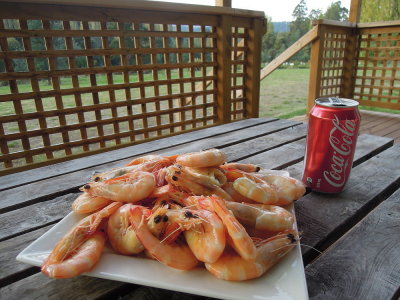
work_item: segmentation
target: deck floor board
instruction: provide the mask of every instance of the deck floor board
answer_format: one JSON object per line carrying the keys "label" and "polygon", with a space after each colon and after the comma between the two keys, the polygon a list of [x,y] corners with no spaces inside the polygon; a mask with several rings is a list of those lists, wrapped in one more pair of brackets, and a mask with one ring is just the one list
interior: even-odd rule
{"label": "deck floor board", "polygon": [[[394,139],[394,143],[400,143],[400,114],[392,114],[379,112],[360,110],[362,120],[360,130],[360,134],[369,134],[387,137]],[[302,122],[307,123],[309,116],[303,115],[301,116],[297,116],[291,119]]]}

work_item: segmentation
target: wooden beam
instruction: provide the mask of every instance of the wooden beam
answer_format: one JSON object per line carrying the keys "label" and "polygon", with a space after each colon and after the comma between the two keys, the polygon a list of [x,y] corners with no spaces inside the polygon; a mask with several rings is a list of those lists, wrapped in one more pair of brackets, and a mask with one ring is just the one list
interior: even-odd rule
{"label": "wooden beam", "polygon": [[311,46],[310,70],[309,85],[307,105],[307,114],[309,113],[314,104],[315,99],[320,98],[321,78],[322,59],[323,51],[323,47],[325,31],[325,26],[316,26],[317,30],[317,38],[314,39]]}
{"label": "wooden beam", "polygon": [[358,35],[355,28],[350,29],[346,36],[345,54],[343,58],[342,76],[340,92],[340,97],[346,98],[353,99],[354,95],[355,78],[355,74],[357,67],[358,63],[356,54],[358,41]]}
{"label": "wooden beam", "polygon": [[259,117],[260,85],[260,77],[261,55],[261,39],[257,38],[262,34],[264,25],[263,20],[259,19],[253,19],[253,25],[251,29],[249,29],[248,50],[248,63],[245,69],[246,70],[245,83],[245,96],[246,100],[245,115],[246,118],[255,118]]}
{"label": "wooden beam", "polygon": [[262,11],[257,11],[241,9],[235,9],[228,7],[224,7],[201,5],[178,3],[156,1],[130,0],[117,0],[109,1],[87,0],[1,0],[0,4],[10,2],[8,3],[38,4],[65,5],[95,7],[122,8],[140,10],[161,11],[165,12],[168,11],[174,13],[199,13],[217,15],[225,14],[230,15],[248,17],[260,17],[265,18],[265,13]]}
{"label": "wooden beam", "polygon": [[232,1],[230,0],[215,0],[215,6],[224,7],[230,7],[231,9],[232,5]]}
{"label": "wooden beam", "polygon": [[361,11],[361,6],[362,0],[351,0],[349,16],[349,22],[355,23],[359,23],[360,19]]}
{"label": "wooden beam", "polygon": [[261,80],[267,76],[282,64],[306,46],[313,41],[318,38],[318,26],[314,26],[311,30],[304,35],[292,45],[288,48],[276,58],[261,70],[260,79]]}
{"label": "wooden beam", "polygon": [[232,17],[224,15],[220,17],[220,23],[217,29],[217,47],[218,51],[217,60],[217,112],[218,122],[221,124],[231,122],[231,68],[231,64],[232,24]]}

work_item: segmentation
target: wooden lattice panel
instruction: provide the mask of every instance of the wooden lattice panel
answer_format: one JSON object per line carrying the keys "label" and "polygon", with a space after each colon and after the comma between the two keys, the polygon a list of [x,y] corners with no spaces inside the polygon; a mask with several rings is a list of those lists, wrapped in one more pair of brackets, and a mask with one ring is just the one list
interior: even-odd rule
{"label": "wooden lattice panel", "polygon": [[[113,148],[251,116],[244,113],[245,92],[244,87],[244,65],[249,64],[243,51],[247,36],[245,28],[252,24],[251,19],[229,17],[230,24],[235,24],[232,34],[232,57],[222,64],[218,63],[218,49],[217,27],[219,23],[218,15],[180,14],[112,8],[18,4],[4,3],[0,12],[0,168],[14,167],[27,163],[55,160],[97,152],[109,147]],[[232,82],[231,116],[226,118],[216,110],[226,107],[220,103],[226,99],[217,94],[217,81]],[[232,64],[233,74],[225,79],[218,75],[217,68],[225,68]]]}
{"label": "wooden lattice panel", "polygon": [[322,60],[321,67],[321,86],[320,95],[324,97],[333,96],[339,96],[341,93],[341,89],[343,82],[343,70],[348,40],[348,34],[340,30],[331,30],[326,31],[324,37]]}
{"label": "wooden lattice panel", "polygon": [[400,57],[400,26],[395,27],[379,28],[369,29],[371,28],[360,29],[359,34],[359,48],[356,57],[358,64],[355,81],[354,98],[359,101],[362,105],[373,106],[396,109],[400,109],[400,65],[399,61]]}
{"label": "wooden lattice panel", "polygon": [[231,109],[232,119],[240,119],[244,117],[245,113],[245,100],[246,102],[245,93],[245,78],[246,74],[245,70],[246,66],[246,56],[248,52],[247,44],[246,46],[245,42],[248,37],[248,33],[246,28],[232,27],[232,65],[231,98],[232,98]]}

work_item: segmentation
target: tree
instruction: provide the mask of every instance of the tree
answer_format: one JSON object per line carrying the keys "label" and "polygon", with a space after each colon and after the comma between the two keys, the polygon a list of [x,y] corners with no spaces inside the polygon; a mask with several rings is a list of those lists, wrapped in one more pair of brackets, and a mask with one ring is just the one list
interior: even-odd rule
{"label": "tree", "polygon": [[[289,46],[298,40],[303,35],[308,32],[310,25],[310,19],[308,18],[307,11],[308,11],[307,6],[305,0],[301,0],[299,4],[294,8],[292,15],[295,19],[290,25],[289,42]],[[306,47],[291,58],[290,61],[299,62],[305,62],[309,60],[309,47]]]}
{"label": "tree", "polygon": [[311,21],[321,19],[323,18],[323,14],[321,9],[312,9],[309,14],[308,17]]}
{"label": "tree", "polygon": [[336,20],[339,21],[344,21],[348,20],[348,14],[349,12],[347,8],[341,6],[341,1],[335,1],[337,2],[332,2],[330,6],[327,9],[324,15],[323,16],[324,19]]}
{"label": "tree", "polygon": [[262,50],[263,48],[262,55],[262,62],[265,63],[271,61],[275,58],[277,54],[274,48],[274,45],[276,41],[276,37],[277,35],[274,29],[271,18],[267,16],[267,31],[262,40]]}
{"label": "tree", "polygon": [[399,0],[370,0],[366,1],[364,0],[361,4],[361,9],[360,22],[372,22],[381,21],[400,20],[400,4]]}

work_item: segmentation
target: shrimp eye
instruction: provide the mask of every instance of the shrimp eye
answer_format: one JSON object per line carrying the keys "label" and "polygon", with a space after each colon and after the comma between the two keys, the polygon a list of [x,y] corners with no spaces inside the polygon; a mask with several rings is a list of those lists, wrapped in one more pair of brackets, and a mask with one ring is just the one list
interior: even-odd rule
{"label": "shrimp eye", "polygon": [[194,217],[193,213],[189,211],[185,211],[184,214],[186,218],[190,218]]}
{"label": "shrimp eye", "polygon": [[98,182],[100,179],[100,177],[95,177],[94,180],[96,182]]}
{"label": "shrimp eye", "polygon": [[154,217],[154,223],[156,223],[156,224],[160,222],[161,221],[161,217],[162,216],[158,215]]}
{"label": "shrimp eye", "polygon": [[295,243],[297,241],[294,235],[290,233],[291,234],[287,234],[287,236],[290,240],[291,243]]}
{"label": "shrimp eye", "polygon": [[84,184],[84,189],[89,189],[92,187],[88,184],[86,184],[85,186]]}
{"label": "shrimp eye", "polygon": [[175,176],[172,176],[172,180],[177,181],[179,179]]}
{"label": "shrimp eye", "polygon": [[167,215],[164,215],[163,218],[163,222],[167,222],[168,220],[169,219]]}
{"label": "shrimp eye", "polygon": [[255,170],[255,172],[259,172],[261,168],[257,166]]}
{"label": "shrimp eye", "polygon": [[163,206],[164,206],[168,203],[164,200],[162,201],[161,201],[160,205]]}
{"label": "shrimp eye", "polygon": [[182,205],[174,200],[172,200],[172,203],[179,206],[183,206]]}

